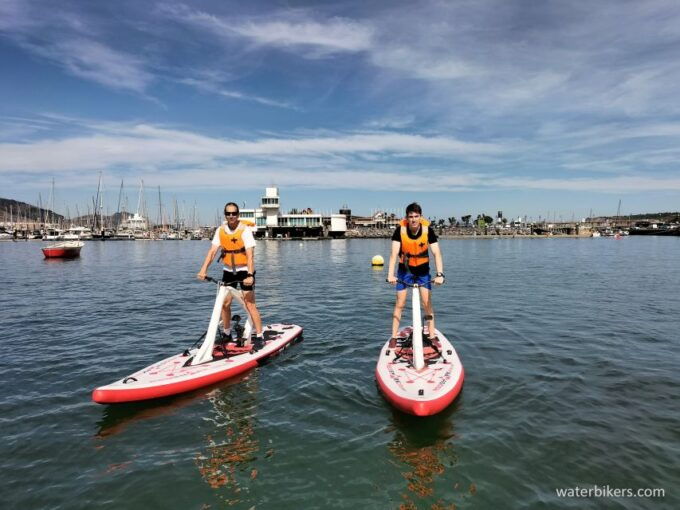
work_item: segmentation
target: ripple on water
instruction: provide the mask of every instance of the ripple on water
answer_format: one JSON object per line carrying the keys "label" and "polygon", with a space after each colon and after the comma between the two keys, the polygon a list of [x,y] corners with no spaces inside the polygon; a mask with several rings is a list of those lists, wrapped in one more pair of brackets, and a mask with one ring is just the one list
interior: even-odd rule
{"label": "ripple on water", "polygon": [[[0,306],[5,313],[0,328],[6,355],[0,376],[3,440],[0,445],[5,505],[11,508],[87,508],[94,500],[98,507],[163,508],[227,507],[242,508],[433,508],[454,504],[459,508],[560,507],[598,508],[601,500],[558,501],[553,489],[572,486],[664,487],[669,491],[677,484],[680,443],[677,421],[680,347],[677,343],[680,269],[669,254],[677,252],[677,240],[630,239],[617,243],[594,240],[441,241],[449,280],[433,294],[438,326],[454,343],[466,371],[466,384],[457,402],[438,416],[423,419],[402,415],[383,400],[373,381],[376,358],[390,331],[394,293],[384,282],[385,272],[371,269],[368,262],[375,253],[389,254],[390,240],[339,241],[312,243],[261,242],[258,246],[258,299],[265,322],[286,321],[303,325],[305,341],[236,380],[177,397],[121,406],[96,406],[89,401],[92,388],[114,380],[191,345],[206,328],[216,288],[194,280],[208,243],[86,243],[81,259],[63,264],[43,262],[38,243],[1,243]],[[655,507],[659,500],[615,500],[621,508]],[[661,504],[674,509],[672,493]]]}

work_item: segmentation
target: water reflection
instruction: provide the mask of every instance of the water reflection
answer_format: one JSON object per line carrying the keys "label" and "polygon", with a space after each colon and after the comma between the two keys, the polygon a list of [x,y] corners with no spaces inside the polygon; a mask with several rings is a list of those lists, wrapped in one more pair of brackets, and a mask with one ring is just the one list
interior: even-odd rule
{"label": "water reflection", "polygon": [[[253,467],[260,450],[260,442],[255,436],[255,423],[258,395],[258,372],[253,372],[237,387],[233,386],[210,396],[210,400],[213,405],[213,414],[210,419],[214,424],[214,430],[205,437],[207,445],[203,451],[197,455],[195,461],[201,475],[211,488],[217,491],[217,497],[229,505],[244,501],[248,496],[248,483],[257,477],[257,470]],[[271,452],[265,452],[265,456],[269,456]]]}
{"label": "water reflection", "polygon": [[281,242],[270,240],[265,240],[257,243],[256,250],[260,251],[268,257],[274,259],[278,259],[280,255],[280,250]]}
{"label": "water reflection", "polygon": [[345,239],[339,239],[335,240],[327,241],[326,242],[330,248],[329,259],[332,264],[342,265],[347,264],[348,258],[348,241]]}
{"label": "water reflection", "polygon": [[399,510],[415,510],[421,508],[430,508],[436,510],[459,508],[464,501],[476,492],[475,485],[461,484],[457,483],[457,469],[458,459],[455,449],[456,438],[453,415],[460,403],[456,402],[440,414],[426,418],[412,416],[393,410],[392,423],[395,433],[394,438],[387,446],[404,481],[405,487],[399,496],[402,502],[399,506]]}
{"label": "water reflection", "polygon": [[98,430],[95,434],[95,438],[104,439],[121,433],[134,423],[164,416],[169,416],[190,405],[208,398],[212,398],[223,390],[246,379],[250,374],[246,373],[224,381],[187,393],[175,396],[139,402],[135,402],[105,406],[101,420],[97,422]]}
{"label": "water reflection", "polygon": [[63,257],[65,258],[57,257],[43,258],[43,264],[52,264],[56,265],[63,264],[78,264],[83,260],[79,257]]}

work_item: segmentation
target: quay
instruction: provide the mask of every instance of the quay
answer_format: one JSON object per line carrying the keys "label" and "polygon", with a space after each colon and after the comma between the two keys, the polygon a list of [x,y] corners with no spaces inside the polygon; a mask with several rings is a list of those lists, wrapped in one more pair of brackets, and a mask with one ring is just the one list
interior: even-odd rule
{"label": "quay", "polygon": [[[146,211],[142,184],[137,211],[133,214],[119,211],[111,216],[105,216],[101,213],[69,219],[51,210],[1,198],[0,240],[99,240],[103,241],[140,240],[211,240],[217,225],[197,226],[195,207],[192,224],[179,217],[176,203],[173,223],[158,220],[159,224],[152,224]],[[453,218],[442,219],[430,218],[431,227],[440,238],[447,239],[552,238],[579,238],[635,235],[680,236],[680,212],[667,214],[585,218],[580,221],[561,222],[544,220],[536,222],[521,218],[507,222],[500,210],[496,219],[480,214],[470,223],[471,215],[461,217],[460,222]],[[345,238],[390,238],[402,219],[396,214],[377,210],[369,216],[357,216],[345,205],[336,213],[319,213],[309,209],[291,209],[286,213],[282,212],[278,187],[266,187],[258,208],[241,208],[241,219],[252,222],[255,238],[278,241],[293,240],[315,240]],[[221,216],[215,217],[219,225]]]}

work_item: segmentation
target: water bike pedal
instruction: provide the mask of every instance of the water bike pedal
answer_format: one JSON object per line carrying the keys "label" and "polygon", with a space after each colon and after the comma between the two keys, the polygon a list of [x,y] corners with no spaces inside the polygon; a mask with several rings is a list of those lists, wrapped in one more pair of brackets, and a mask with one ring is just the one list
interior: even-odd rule
{"label": "water bike pedal", "polygon": [[439,337],[430,338],[427,336],[423,336],[423,345],[432,347],[437,350],[441,351],[441,344],[438,338]]}
{"label": "water bike pedal", "polygon": [[232,333],[226,334],[222,331],[219,331],[218,336],[215,343],[217,345],[221,345],[225,346],[229,343],[233,341]]}
{"label": "water bike pedal", "polygon": [[400,342],[397,343],[397,347],[401,348],[402,349],[412,349],[413,344],[412,339],[411,337],[404,339]]}
{"label": "water bike pedal", "polygon": [[231,342],[223,345],[219,344],[215,344],[212,355],[214,359],[218,359],[232,357],[237,355],[250,353],[252,350],[252,345],[244,346],[240,346],[235,342]]}
{"label": "water bike pedal", "polygon": [[266,337],[263,335],[262,337],[258,337],[254,335],[253,335],[251,343],[253,351],[256,352],[260,350],[266,345],[267,341]]}

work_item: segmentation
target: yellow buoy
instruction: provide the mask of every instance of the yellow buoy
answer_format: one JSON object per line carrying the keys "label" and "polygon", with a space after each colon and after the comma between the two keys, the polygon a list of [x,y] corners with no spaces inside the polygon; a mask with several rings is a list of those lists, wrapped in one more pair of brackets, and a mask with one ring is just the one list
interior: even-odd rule
{"label": "yellow buoy", "polygon": [[380,255],[374,255],[372,259],[372,266],[383,266],[384,264],[384,260],[382,256]]}

